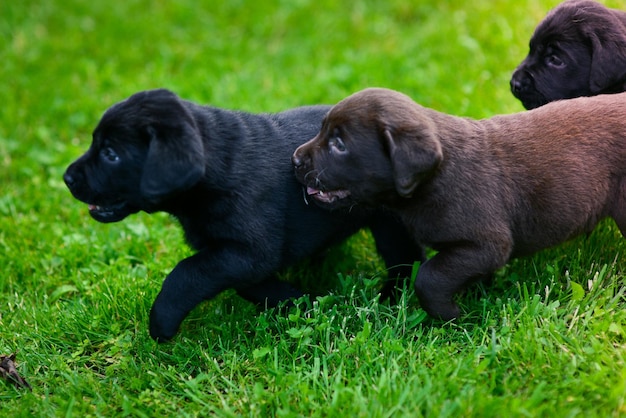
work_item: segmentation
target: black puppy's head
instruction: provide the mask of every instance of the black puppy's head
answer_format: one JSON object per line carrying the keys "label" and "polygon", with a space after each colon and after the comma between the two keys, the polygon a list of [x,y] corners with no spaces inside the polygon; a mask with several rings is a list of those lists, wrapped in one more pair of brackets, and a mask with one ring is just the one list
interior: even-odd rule
{"label": "black puppy's head", "polygon": [[409,198],[423,181],[432,175],[441,162],[443,157],[435,126],[423,108],[401,93],[386,89],[370,88],[356,93],[340,102],[329,111],[317,136],[296,149],[292,157],[297,179],[306,187],[307,194],[322,206],[333,208],[363,203],[375,206],[402,198]]}
{"label": "black puppy's head", "polygon": [[204,174],[204,152],[201,137],[192,115],[181,100],[173,93],[163,89],[139,92],[125,100],[114,105],[106,111],[93,133],[92,143],[87,152],[68,167],[64,175],[65,182],[75,198],[88,204],[91,216],[101,222],[115,222],[141,210],[151,212],[159,209],[163,200],[193,186]]}
{"label": "black puppy's head", "polygon": [[513,95],[519,99],[527,109],[535,108],[555,100],[623,91],[626,80],[626,12],[610,9],[601,4],[588,0],[570,0],[564,2],[548,13],[545,19],[537,26],[531,39],[529,53],[513,73],[510,83]]}

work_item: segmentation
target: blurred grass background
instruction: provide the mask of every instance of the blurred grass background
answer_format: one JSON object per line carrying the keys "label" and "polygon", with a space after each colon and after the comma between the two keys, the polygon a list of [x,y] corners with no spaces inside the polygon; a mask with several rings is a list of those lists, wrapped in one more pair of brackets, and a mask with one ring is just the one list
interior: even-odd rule
{"label": "blurred grass background", "polygon": [[[624,363],[623,240],[611,222],[604,222],[596,232],[531,258],[516,260],[497,274],[492,286],[473,288],[461,298],[465,316],[453,324],[428,323],[410,288],[397,307],[377,303],[375,292],[380,266],[365,232],[331,251],[326,262],[317,259],[284,273],[286,278],[328,290],[329,296],[302,302],[290,313],[259,312],[229,292],[193,311],[172,344],[156,345],[147,334],[147,313],[165,275],[189,252],[177,225],[165,215],[138,214],[118,224],[102,225],[90,219],[84,206],[71,197],[61,180],[65,167],[88,147],[92,130],[106,108],[139,90],[165,86],[188,100],[233,109],[270,113],[305,104],[334,103],[356,90],[375,85],[403,91],[422,104],[444,112],[480,118],[523,110],[508,88],[510,73],[524,57],[533,29],[557,0],[438,1],[362,0],[347,3],[324,0],[163,1],[128,0],[123,2],[27,1],[0,3],[0,355],[18,351],[19,370],[33,386],[33,393],[21,392],[0,380],[0,415],[19,416],[333,416],[625,416],[626,374]],[[605,1],[608,6],[624,8],[622,1]]]}

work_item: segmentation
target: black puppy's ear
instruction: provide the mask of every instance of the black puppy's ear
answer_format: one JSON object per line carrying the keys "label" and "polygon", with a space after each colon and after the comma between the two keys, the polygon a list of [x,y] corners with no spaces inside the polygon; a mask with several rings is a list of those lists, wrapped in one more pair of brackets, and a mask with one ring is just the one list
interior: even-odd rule
{"label": "black puppy's ear", "polygon": [[[597,94],[623,80],[626,76],[626,31],[615,16],[611,16],[610,25],[599,29],[606,32],[599,33],[597,28],[587,33],[591,43],[592,53],[590,75],[590,90],[593,94]],[[617,32],[617,28],[622,29]]]}
{"label": "black puppy's ear", "polygon": [[152,202],[156,202],[163,198],[176,192],[188,189],[198,182],[203,175],[205,170],[203,145],[201,136],[196,127],[190,124],[187,118],[182,118],[173,125],[157,123],[146,127],[150,139],[149,148],[143,171],[140,187],[143,196]]}
{"label": "black puppy's ear", "polygon": [[392,134],[391,130],[387,128],[382,131],[389,151],[396,190],[400,196],[408,198],[411,197],[417,186],[435,170],[439,165],[443,157],[440,143],[434,134],[427,129],[421,129],[418,131],[403,132],[399,134]]}

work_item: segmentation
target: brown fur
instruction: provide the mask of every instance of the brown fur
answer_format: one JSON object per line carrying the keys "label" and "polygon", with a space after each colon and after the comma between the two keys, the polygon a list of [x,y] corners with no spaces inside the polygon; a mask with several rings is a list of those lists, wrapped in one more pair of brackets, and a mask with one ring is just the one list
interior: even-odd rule
{"label": "brown fur", "polygon": [[430,315],[447,319],[457,317],[460,311],[452,299],[463,287],[501,267],[512,257],[531,254],[592,230],[602,218],[612,217],[622,232],[626,234],[626,94],[606,95],[555,102],[531,111],[481,120],[456,117],[422,107],[403,94],[386,89],[368,89],[351,96],[334,106],[324,120],[320,133],[295,151],[293,159],[298,179],[307,186],[308,193],[322,205],[330,208],[360,204],[386,207],[398,213],[418,241],[440,251],[420,267],[415,285],[420,302]]}

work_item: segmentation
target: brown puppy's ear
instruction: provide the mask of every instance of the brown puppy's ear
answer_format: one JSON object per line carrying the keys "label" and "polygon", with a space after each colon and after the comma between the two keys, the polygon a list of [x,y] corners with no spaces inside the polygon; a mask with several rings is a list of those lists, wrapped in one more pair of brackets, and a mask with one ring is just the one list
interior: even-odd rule
{"label": "brown puppy's ear", "polygon": [[598,33],[597,30],[588,32],[587,35],[591,42],[592,51],[590,75],[590,89],[593,94],[597,94],[623,80],[626,76],[626,30],[622,29],[613,33],[611,28],[623,28],[622,24],[613,15],[611,21],[613,24],[599,30],[608,31],[605,33]]}
{"label": "brown puppy's ear", "polygon": [[201,137],[195,126],[190,126],[185,118],[181,118],[179,126],[158,125],[146,127],[150,140],[149,148],[143,171],[140,187],[143,196],[154,203],[167,196],[188,189],[200,180],[205,171],[203,146]]}
{"label": "brown puppy's ear", "polygon": [[400,196],[408,198],[411,197],[414,191],[424,178],[428,177],[439,165],[443,157],[439,140],[430,132],[406,132],[399,134],[393,135],[390,129],[385,129],[383,133],[389,150],[396,190]]}

